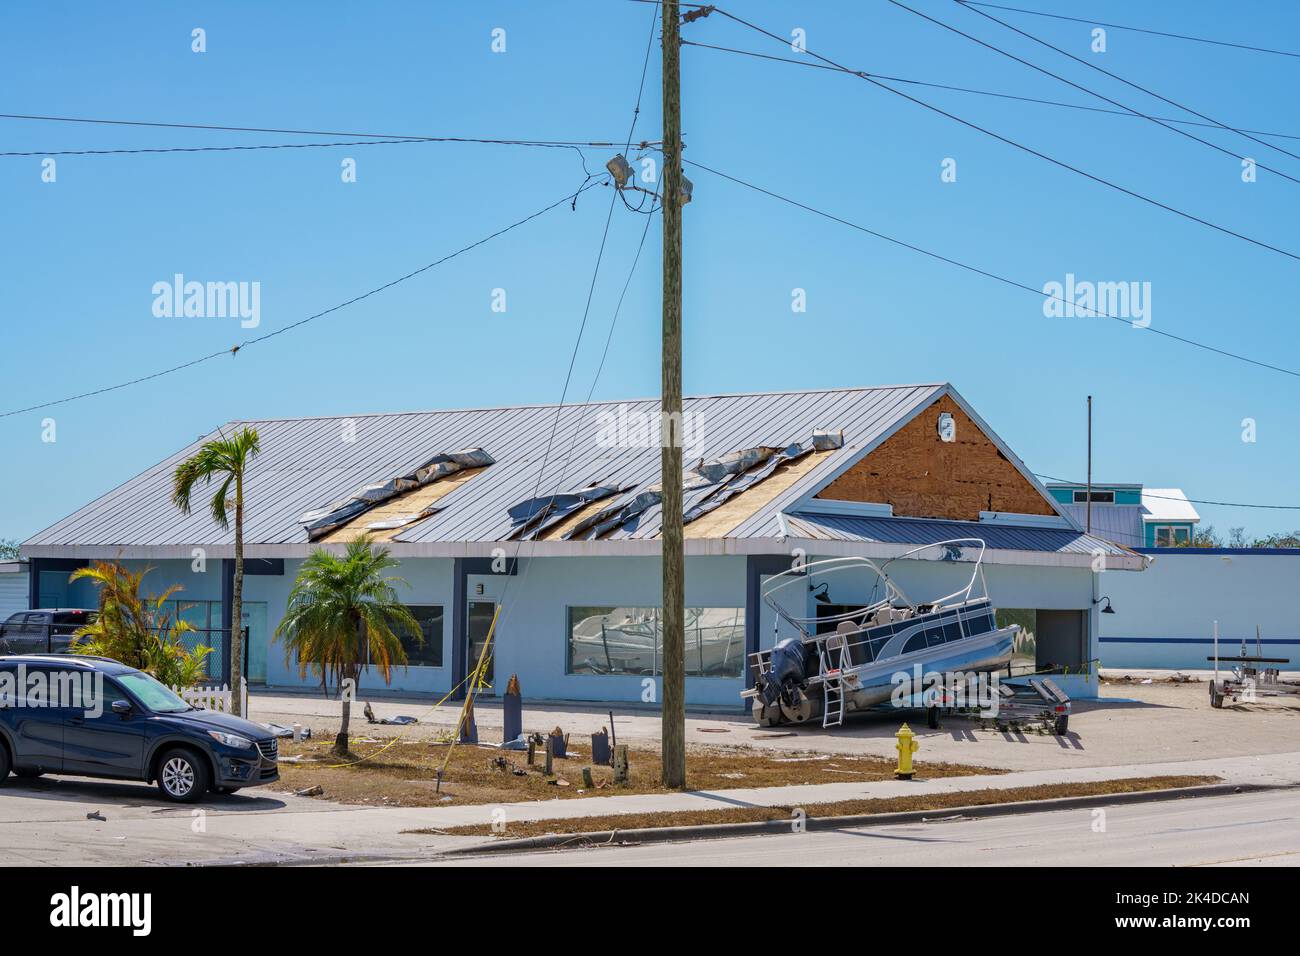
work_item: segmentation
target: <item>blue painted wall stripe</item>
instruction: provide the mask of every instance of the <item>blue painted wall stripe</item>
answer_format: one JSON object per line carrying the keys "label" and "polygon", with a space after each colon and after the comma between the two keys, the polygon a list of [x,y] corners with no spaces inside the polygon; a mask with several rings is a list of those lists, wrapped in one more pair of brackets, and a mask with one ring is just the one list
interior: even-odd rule
{"label": "blue painted wall stripe", "polygon": [[[1104,643],[1174,644],[1200,644],[1213,645],[1213,638],[1155,638],[1133,637],[1101,637],[1099,642]],[[1288,645],[1300,645],[1300,639],[1271,639],[1262,639],[1261,644]],[[1240,639],[1228,638],[1221,637],[1219,642],[1221,646],[1234,645],[1240,645]],[[1248,646],[1255,644],[1254,638],[1245,641]]]}

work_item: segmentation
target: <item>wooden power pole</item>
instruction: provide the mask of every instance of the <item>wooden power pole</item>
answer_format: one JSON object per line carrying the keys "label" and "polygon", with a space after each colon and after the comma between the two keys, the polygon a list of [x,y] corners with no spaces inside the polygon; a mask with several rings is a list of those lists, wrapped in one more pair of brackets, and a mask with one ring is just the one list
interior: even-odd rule
{"label": "wooden power pole", "polygon": [[662,521],[662,592],[663,664],[661,717],[662,783],[667,788],[685,788],[685,680],[682,401],[682,173],[680,117],[679,40],[679,3],[675,0],[662,2],[663,236],[661,457]]}
{"label": "wooden power pole", "polygon": [[1092,475],[1092,398],[1089,394],[1087,398],[1087,479],[1086,502],[1086,533],[1091,534]]}

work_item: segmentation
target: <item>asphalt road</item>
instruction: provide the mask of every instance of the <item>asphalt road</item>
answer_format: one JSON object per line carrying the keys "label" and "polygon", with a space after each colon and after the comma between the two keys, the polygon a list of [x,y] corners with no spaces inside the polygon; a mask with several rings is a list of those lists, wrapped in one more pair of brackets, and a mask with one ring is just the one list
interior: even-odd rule
{"label": "asphalt road", "polygon": [[810,832],[678,843],[485,856],[462,860],[465,865],[486,866],[628,865],[635,866],[773,866],[901,866],[948,865],[1027,866],[1163,866],[1234,865],[1300,866],[1300,791],[1284,790],[1262,793],[1150,803],[1106,809],[1103,815],[1088,809],[871,828]]}

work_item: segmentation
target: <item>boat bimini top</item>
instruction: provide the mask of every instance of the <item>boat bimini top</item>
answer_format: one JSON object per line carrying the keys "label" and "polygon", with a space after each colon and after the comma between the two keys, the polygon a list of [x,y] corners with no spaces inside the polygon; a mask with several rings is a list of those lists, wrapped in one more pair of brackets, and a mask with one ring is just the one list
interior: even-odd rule
{"label": "boat bimini top", "polygon": [[[833,623],[837,633],[844,635],[886,624],[896,623],[987,599],[987,585],[981,565],[986,547],[983,538],[957,538],[927,544],[913,549],[879,564],[865,557],[840,557],[799,564],[770,578],[764,588],[763,599],[779,618],[794,627],[806,642],[818,639],[817,629]],[[781,604],[777,596],[797,582],[864,570],[875,577],[867,604],[838,614],[806,617],[806,608],[797,613]],[[971,575],[964,587],[923,604],[915,603],[888,574],[889,565],[905,560],[968,561],[963,551],[967,548],[977,548]],[[932,557],[918,557],[925,552],[934,552]]]}

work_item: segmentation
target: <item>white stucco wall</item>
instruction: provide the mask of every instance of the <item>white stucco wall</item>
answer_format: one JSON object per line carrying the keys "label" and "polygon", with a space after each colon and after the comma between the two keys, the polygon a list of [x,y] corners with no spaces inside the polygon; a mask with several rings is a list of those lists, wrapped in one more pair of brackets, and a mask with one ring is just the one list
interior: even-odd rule
{"label": "white stucco wall", "polygon": [[[643,702],[643,678],[630,676],[566,674],[568,606],[659,606],[661,589],[661,565],[657,558],[542,558],[521,563],[516,579],[510,583],[501,620],[496,672],[499,684],[511,673],[519,673],[525,697],[582,700]],[[745,607],[745,558],[736,556],[687,557],[685,602],[688,607]],[[740,708],[744,679],[687,677],[687,703]],[[654,700],[660,700],[661,681],[654,680]]]}
{"label": "white stucco wall", "polygon": [[1255,627],[1259,624],[1263,640],[1263,656],[1287,658],[1300,667],[1300,612],[1290,599],[1300,581],[1300,554],[1274,551],[1206,553],[1195,548],[1154,554],[1154,563],[1140,574],[1104,572],[1100,577],[1100,592],[1109,596],[1116,614],[1099,615],[1103,667],[1207,669],[1213,666],[1205,658],[1212,653],[1213,622],[1218,619],[1222,654],[1237,654],[1243,637],[1249,640],[1248,653],[1254,654]]}
{"label": "white stucco wall", "polygon": [[[643,702],[647,690],[640,676],[566,674],[569,606],[657,606],[660,602],[660,562],[651,557],[521,559],[517,575],[467,575],[467,601],[505,598],[496,638],[495,683],[499,689],[513,672],[519,674],[525,698]],[[388,689],[441,695],[452,687],[453,647],[454,562],[450,559],[405,559],[395,573],[412,585],[398,590],[406,603],[443,605],[443,667],[398,668]],[[996,606],[1012,608],[1091,609],[1093,576],[1088,569],[986,565],[989,592]],[[699,556],[686,559],[686,606],[744,608],[746,599],[746,558],[742,556]],[[156,561],[145,581],[146,590],[155,593],[174,583],[182,584],[181,599],[221,600],[221,561],[214,560],[199,574],[188,561]],[[890,569],[911,598],[924,601],[963,587],[970,574],[970,564],[911,562]],[[280,621],[300,560],[286,558],[283,576],[251,575],[245,577],[244,599],[267,604],[266,632],[271,635]],[[744,678],[687,678],[687,702],[695,706],[740,707]],[[315,675],[302,679],[277,642],[266,648],[268,686],[318,687]],[[864,579],[855,582],[842,578],[830,580],[830,596],[837,604],[866,600],[869,588]],[[1096,696],[1095,680],[1071,677],[1062,681],[1068,693],[1077,697]],[[773,644],[773,612],[762,606],[759,629],[760,647]],[[385,689],[382,679],[373,670],[362,677],[361,691]],[[661,697],[660,681],[654,680],[654,701]],[[806,598],[806,583],[790,590]],[[1114,578],[1142,576],[1138,574],[1115,572]],[[475,595],[477,584],[485,586],[482,598]],[[1096,635],[1095,612],[1090,633]]]}

